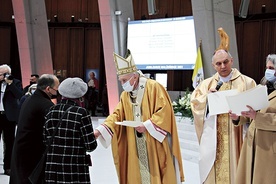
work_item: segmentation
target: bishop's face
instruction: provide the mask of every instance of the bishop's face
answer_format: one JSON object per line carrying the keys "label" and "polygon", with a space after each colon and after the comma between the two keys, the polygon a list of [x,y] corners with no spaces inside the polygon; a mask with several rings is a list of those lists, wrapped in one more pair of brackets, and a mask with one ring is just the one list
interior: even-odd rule
{"label": "bishop's face", "polygon": [[133,91],[136,87],[138,85],[134,85],[137,84],[138,77],[133,73],[129,74],[121,75],[118,77],[124,90],[128,92]]}

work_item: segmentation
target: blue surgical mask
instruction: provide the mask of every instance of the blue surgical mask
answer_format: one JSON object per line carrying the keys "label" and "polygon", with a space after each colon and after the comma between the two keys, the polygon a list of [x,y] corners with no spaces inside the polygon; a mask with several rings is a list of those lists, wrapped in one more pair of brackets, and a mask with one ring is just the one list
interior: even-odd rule
{"label": "blue surgical mask", "polygon": [[265,74],[265,78],[269,81],[273,83],[276,81],[275,70],[273,69],[266,69]]}
{"label": "blue surgical mask", "polygon": [[130,80],[131,80],[133,76],[128,80],[128,81],[123,84],[122,85],[122,89],[123,87],[124,91],[129,92],[133,91],[134,86],[136,81],[132,84],[134,85],[130,85]]}

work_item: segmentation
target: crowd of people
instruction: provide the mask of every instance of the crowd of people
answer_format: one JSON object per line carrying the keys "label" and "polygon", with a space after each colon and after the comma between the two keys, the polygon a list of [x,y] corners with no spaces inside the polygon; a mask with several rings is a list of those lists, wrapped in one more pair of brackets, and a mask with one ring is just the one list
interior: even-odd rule
{"label": "crowd of people", "polygon": [[[110,114],[106,109],[104,113],[108,116],[101,125],[93,129],[91,115],[94,115],[93,102],[87,107],[84,100],[88,94],[91,99],[99,87],[98,81],[95,77],[95,73],[91,72],[89,81],[85,82],[80,78],[67,78],[61,81],[54,74],[31,75],[30,84],[23,89],[21,81],[12,76],[11,68],[7,64],[0,65],[0,136],[2,135],[4,143],[4,174],[10,175],[10,184],[30,184],[29,177],[44,153],[46,154],[45,169],[41,178],[45,183],[91,183],[89,168],[91,161],[87,152],[93,152],[97,147],[97,138],[104,147],[112,146],[112,152],[119,183],[123,184],[132,183],[154,184],[163,183],[181,184],[185,180],[177,128],[171,100],[165,88],[156,81],[145,77],[141,71],[137,69],[131,52],[129,50],[124,57],[114,53],[114,60],[117,71],[118,79],[123,89],[118,104]],[[233,89],[242,92],[253,88],[257,85],[253,79],[243,74],[233,67],[234,60],[230,53],[227,49],[217,49],[212,58],[212,65],[216,71],[214,75],[204,80],[196,87],[191,96],[191,104],[196,132],[200,147],[200,158],[199,162],[200,176],[200,183],[209,184],[241,184],[276,183],[274,166],[276,162],[275,156],[276,114],[276,54],[269,54],[266,59],[266,66],[265,75],[260,84],[267,86],[269,106],[257,111],[247,104],[248,111],[242,111],[240,116],[230,110],[226,113],[213,115],[209,115],[208,94]],[[52,99],[56,98],[59,93],[61,97],[59,102],[53,103]],[[244,138],[243,131],[245,126],[247,131]],[[107,88],[105,88],[105,95],[107,95]],[[222,84],[217,88],[218,83]]]}

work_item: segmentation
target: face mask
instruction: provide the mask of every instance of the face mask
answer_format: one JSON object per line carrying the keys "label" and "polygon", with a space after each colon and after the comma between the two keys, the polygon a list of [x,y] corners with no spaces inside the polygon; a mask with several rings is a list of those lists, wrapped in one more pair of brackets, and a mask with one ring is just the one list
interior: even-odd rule
{"label": "face mask", "polygon": [[131,77],[128,81],[123,84],[122,85],[122,86],[124,90],[124,91],[129,92],[131,92],[132,91],[136,81],[132,84],[134,85],[130,85],[130,80],[133,78]]}
{"label": "face mask", "polygon": [[276,81],[276,76],[273,74],[275,74],[275,70],[273,69],[266,69],[265,73],[265,77],[268,81],[272,82],[272,83]]}

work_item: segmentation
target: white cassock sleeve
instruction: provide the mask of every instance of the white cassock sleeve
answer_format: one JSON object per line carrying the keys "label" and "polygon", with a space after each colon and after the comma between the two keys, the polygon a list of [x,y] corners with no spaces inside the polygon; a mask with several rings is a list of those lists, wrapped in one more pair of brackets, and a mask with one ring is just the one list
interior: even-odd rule
{"label": "white cassock sleeve", "polygon": [[150,135],[160,142],[162,142],[165,138],[167,136],[167,132],[162,129],[154,124],[154,122],[153,124],[149,118],[148,121],[147,119],[144,123],[144,127],[145,126]]}
{"label": "white cassock sleeve", "polygon": [[101,134],[98,138],[101,143],[105,148],[109,147],[109,146],[111,143],[112,138],[113,134],[112,132],[106,125],[102,124],[96,128]]}

